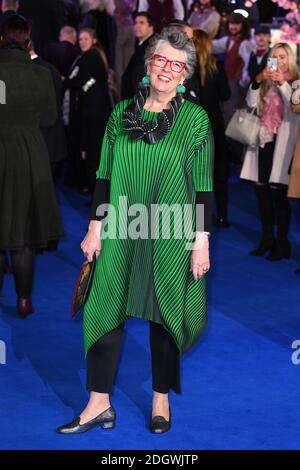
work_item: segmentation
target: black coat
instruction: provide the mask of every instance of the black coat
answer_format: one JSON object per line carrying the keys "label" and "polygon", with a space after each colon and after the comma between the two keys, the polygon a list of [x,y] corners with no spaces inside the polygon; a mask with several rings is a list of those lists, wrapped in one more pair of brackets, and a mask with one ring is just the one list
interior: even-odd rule
{"label": "black coat", "polygon": [[[70,75],[65,79],[63,84],[64,90],[70,89],[73,100],[71,97],[71,103],[76,109],[71,109],[71,115],[73,111],[77,114],[79,110],[81,115],[86,115],[91,116],[97,119],[104,116],[106,119],[111,110],[111,105],[107,81],[108,79],[107,72],[103,63],[96,50],[92,48],[92,49],[82,54],[73,65]],[[97,81],[85,92],[83,88],[88,82],[92,78]]]}
{"label": "black coat", "polygon": [[199,69],[197,68],[193,78],[198,80],[199,87],[198,92],[198,102],[206,111],[210,120],[214,134],[219,130],[224,133],[224,121],[221,107],[221,103],[228,100],[230,97],[230,90],[227,77],[226,76],[222,62],[217,62],[217,71],[213,73],[207,72],[204,85],[200,84]]}
{"label": "black coat", "polygon": [[[106,69],[97,51],[94,48],[82,54],[75,63],[69,76],[64,82],[64,88],[70,90],[70,143],[72,158],[76,167],[76,162],[80,157],[79,152],[84,150],[87,154],[87,174],[90,188],[92,188],[95,180],[95,173],[98,168],[101,150],[102,141],[109,115],[111,111],[112,107],[107,81],[108,78]],[[80,167],[74,169],[75,179],[79,176]],[[94,84],[90,80],[96,81]]]}
{"label": "black coat", "polygon": [[45,46],[43,56],[45,60],[46,60],[56,67],[62,77],[68,77],[71,67],[75,61],[81,54],[79,47],[67,41],[57,43],[52,43]]}
{"label": "black coat", "polygon": [[144,41],[141,45],[137,45],[135,51],[128,64],[124,72],[122,77],[121,92],[121,100],[132,98],[136,92],[138,88],[140,82],[142,78],[146,75],[145,68],[145,62],[144,58],[145,52],[151,38],[151,37]]}
{"label": "black coat", "polygon": [[37,58],[33,59],[33,62],[49,70],[51,74],[53,81],[56,97],[57,106],[58,112],[58,117],[56,121],[52,126],[48,127],[42,127],[42,132],[46,142],[49,154],[50,162],[53,163],[63,160],[67,157],[67,150],[65,133],[61,110],[62,88],[62,84],[59,73],[56,68],[38,56]]}
{"label": "black coat", "polygon": [[33,22],[33,39],[36,52],[43,56],[43,50],[46,44],[58,41],[59,32],[64,23],[64,5],[63,0],[19,0],[20,4],[19,13],[29,19]]}
{"label": "black coat", "polygon": [[[184,97],[197,103],[202,106],[207,113],[210,120],[214,138],[214,188],[218,217],[227,217],[228,194],[227,185],[229,170],[228,149],[225,137],[225,127],[222,109],[222,103],[230,98],[230,90],[228,82],[222,62],[217,62],[217,71],[210,73],[207,72],[204,85],[201,84],[199,73],[199,67],[197,66],[193,77],[187,84],[187,92]],[[190,94],[192,90],[193,94],[192,99]]]}
{"label": "black coat", "polygon": [[215,191],[218,213],[225,216],[227,212],[227,194],[228,160],[227,147],[225,137],[225,125],[221,106],[223,101],[230,99],[230,90],[222,62],[217,62],[217,71],[211,74],[207,73],[204,86],[201,85],[198,67],[196,69],[194,75],[187,84],[187,91],[184,98],[197,103],[203,107],[207,113],[210,121],[214,137],[214,169]]}
{"label": "black coat", "polygon": [[15,49],[0,49],[0,80],[6,84],[6,104],[0,105],[0,250],[19,249],[28,246],[39,248],[46,248],[51,240],[58,240],[64,234],[55,197],[47,148],[41,132],[41,127],[52,126],[57,118],[57,110],[56,99],[51,75],[49,71],[39,65],[32,63],[28,52]]}

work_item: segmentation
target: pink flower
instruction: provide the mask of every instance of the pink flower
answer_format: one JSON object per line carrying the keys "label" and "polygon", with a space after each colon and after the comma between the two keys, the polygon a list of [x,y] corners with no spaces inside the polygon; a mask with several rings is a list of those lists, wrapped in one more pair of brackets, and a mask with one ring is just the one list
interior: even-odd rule
{"label": "pink flower", "polygon": [[280,29],[282,30],[280,31],[287,32],[290,30],[290,25],[286,23],[284,23],[281,27]]}

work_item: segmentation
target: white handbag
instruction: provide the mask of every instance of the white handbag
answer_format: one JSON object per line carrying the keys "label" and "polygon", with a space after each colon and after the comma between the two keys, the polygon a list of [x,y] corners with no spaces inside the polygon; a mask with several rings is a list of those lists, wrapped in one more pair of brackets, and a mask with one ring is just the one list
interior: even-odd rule
{"label": "white handbag", "polygon": [[258,144],[258,140],[260,128],[260,118],[255,114],[256,108],[253,108],[251,112],[250,112],[243,108],[244,109],[237,109],[228,124],[225,133],[226,136],[241,143],[245,145],[251,146],[255,146]]}

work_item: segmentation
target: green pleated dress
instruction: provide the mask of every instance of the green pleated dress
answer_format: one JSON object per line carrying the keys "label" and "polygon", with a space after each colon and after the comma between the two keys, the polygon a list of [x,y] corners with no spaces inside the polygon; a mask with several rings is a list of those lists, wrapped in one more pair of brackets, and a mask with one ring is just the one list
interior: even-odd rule
{"label": "green pleated dress", "polygon": [[[178,212],[171,213],[170,238],[163,233],[161,227],[155,231],[155,236],[151,238],[151,223],[141,215],[139,228],[141,236],[135,239],[123,236],[125,224],[136,224],[140,213],[135,211],[133,204],[143,204],[150,211],[154,204],[181,205],[190,204],[194,208],[190,230],[195,229],[195,199],[196,191],[210,192],[213,188],[213,139],[207,114],[201,107],[188,101],[182,103],[170,132],[162,139],[153,145],[140,140],[134,142],[122,128],[122,113],[131,101],[126,100],[119,103],[112,112],[105,132],[97,178],[110,179],[110,207],[107,219],[107,229],[116,225],[116,237],[112,236],[103,239],[101,253],[97,261],[93,284],[84,311],[84,322],[83,320],[85,352],[102,336],[130,318],[136,317],[160,323],[171,333],[181,354],[188,350],[195,342],[205,327],[207,318],[206,283],[205,276],[195,281],[190,268],[191,251],[187,247],[190,240],[189,230],[185,230],[183,237],[178,238],[173,229]],[[158,113],[142,110],[142,117],[147,120],[157,119]],[[124,200],[129,208],[128,222],[125,221]]]}

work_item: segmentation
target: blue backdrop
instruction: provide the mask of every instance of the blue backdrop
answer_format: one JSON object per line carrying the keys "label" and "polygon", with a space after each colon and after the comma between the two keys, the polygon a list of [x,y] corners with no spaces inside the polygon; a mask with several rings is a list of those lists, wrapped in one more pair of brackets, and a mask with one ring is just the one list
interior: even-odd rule
{"label": "blue backdrop", "polygon": [[164,435],[152,435],[147,429],[151,404],[151,373],[147,323],[134,318],[128,322],[116,386],[112,401],[117,411],[117,427],[110,431],[96,429],[83,435],[63,436],[53,432],[57,426],[73,419],[83,408],[87,399],[81,328],[81,318],[71,321],[69,307],[73,287],[82,258],[79,246],[87,225],[85,198],[59,187],[58,196],[65,224],[66,236],[58,251],[38,257],[34,296],[36,313],[23,321],[18,318],[15,308],[16,298],[14,293],[12,276],[6,276],[0,318],[0,339],[6,343],[6,365],[0,365],[0,449],[300,449],[300,418],[299,414],[300,366],[292,363],[292,342],[300,338],[300,277],[293,273],[300,264],[300,242],[299,211],[295,203],[291,238],[293,245],[293,258],[272,264],[263,258],[249,257],[248,252],[259,238],[259,225],[256,215],[256,202],[252,186],[245,183],[231,184],[230,230],[215,231],[211,243],[212,267],[209,277],[209,323],[203,338],[182,359],[182,395],[171,394],[173,421],[171,431]]}

